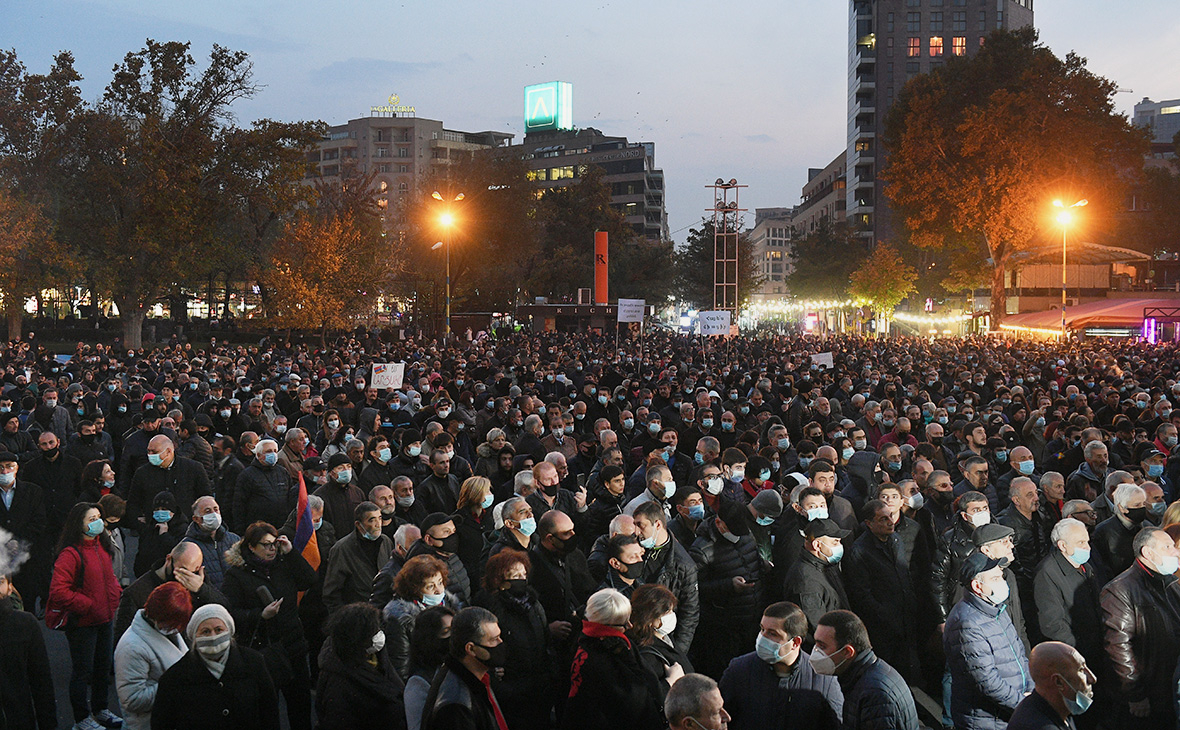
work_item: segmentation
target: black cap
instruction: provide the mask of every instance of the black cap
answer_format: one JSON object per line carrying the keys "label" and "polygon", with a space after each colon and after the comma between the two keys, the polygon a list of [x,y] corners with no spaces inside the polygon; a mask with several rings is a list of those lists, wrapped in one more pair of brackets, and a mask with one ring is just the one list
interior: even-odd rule
{"label": "black cap", "polygon": [[18,457],[14,454],[8,451],[0,452],[0,463],[14,463],[18,462]]}
{"label": "black cap", "polygon": [[439,512],[428,514],[422,521],[420,525],[420,531],[424,534],[433,527],[438,525],[453,521],[453,516]]}
{"label": "black cap", "polygon": [[351,460],[347,454],[341,452],[337,452],[330,457],[328,463],[328,468],[333,469],[340,465],[351,464]]}
{"label": "black cap", "polygon": [[403,431],[401,437],[401,445],[404,447],[416,442],[420,442],[422,438],[420,431],[411,428]]}
{"label": "black cap", "polygon": [[968,586],[975,577],[981,573],[1004,565],[1007,560],[990,558],[978,550],[974,550],[965,558],[960,571],[960,581],[963,586]]}
{"label": "black cap", "polygon": [[305,471],[323,470],[327,468],[327,463],[320,457],[316,456],[314,457],[309,457],[303,461],[302,468]]}
{"label": "black cap", "polygon": [[731,500],[724,500],[720,507],[718,516],[725,524],[729,533],[740,537],[750,534],[748,522],[749,513],[745,506]]}
{"label": "black cap", "polygon": [[985,545],[1014,535],[1014,529],[1001,524],[991,522],[975,529],[972,535],[972,540],[975,547],[980,548]]}
{"label": "black cap", "polygon": [[810,538],[827,537],[845,538],[851,534],[850,530],[843,529],[833,520],[828,518],[809,521],[804,530],[806,536]]}
{"label": "black cap", "polygon": [[195,416],[195,422],[198,427],[212,428],[213,426],[212,420],[208,414],[204,413],[200,413]]}

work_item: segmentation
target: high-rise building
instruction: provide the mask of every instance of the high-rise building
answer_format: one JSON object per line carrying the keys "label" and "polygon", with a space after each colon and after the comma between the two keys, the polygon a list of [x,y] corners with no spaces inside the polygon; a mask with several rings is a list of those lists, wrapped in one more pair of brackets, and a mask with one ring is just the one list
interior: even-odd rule
{"label": "high-rise building", "polygon": [[843,151],[823,169],[812,168],[808,169],[808,182],[802,187],[800,204],[796,207],[793,219],[794,234],[801,236],[813,232],[819,225],[822,220],[826,219],[833,223],[843,222],[845,218],[846,200],[845,194],[846,180],[845,174],[846,156]]}
{"label": "high-rise building", "polygon": [[791,244],[793,218],[796,208],[776,207],[775,208],[755,208],[755,226],[748,233],[752,245],[754,258],[758,262],[759,272],[763,279],[761,286],[751,294],[751,301],[755,303],[781,299],[788,295],[785,279],[792,271],[789,253]]}
{"label": "high-rise building", "polygon": [[1033,0],[850,0],[847,137],[846,158],[846,214],[849,222],[874,244],[890,236],[890,222],[882,194],[883,186],[877,175],[882,165],[881,141],[887,111],[908,79],[942,66],[950,56],[971,56],[979,50],[990,33],[998,29],[1016,29],[1033,24]]}
{"label": "high-rise building", "polygon": [[1180,131],[1180,99],[1156,102],[1146,97],[1135,106],[1132,121],[1135,126],[1151,130],[1153,153],[1175,156],[1173,144],[1175,137]]}

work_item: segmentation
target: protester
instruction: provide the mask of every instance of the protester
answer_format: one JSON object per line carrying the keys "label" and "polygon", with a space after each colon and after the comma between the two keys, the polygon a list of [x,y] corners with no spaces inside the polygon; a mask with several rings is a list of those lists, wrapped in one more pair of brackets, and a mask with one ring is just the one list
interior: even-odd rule
{"label": "protester", "polygon": [[452,623],[456,612],[445,604],[422,610],[417,618],[410,639],[410,672],[405,681],[404,703],[408,730],[420,730],[425,702],[436,673],[448,654]]}
{"label": "protester", "polygon": [[494,615],[480,607],[469,607],[456,614],[452,622],[448,654],[433,683],[424,704],[421,730],[507,730],[507,725],[492,687],[489,673],[503,663],[506,648]]}
{"label": "protester", "polygon": [[724,730],[731,719],[724,706],[721,694],[716,683],[712,679],[700,674],[686,674],[670,692],[662,708],[670,730]]}
{"label": "protester", "polygon": [[377,730],[405,730],[406,714],[403,697],[405,686],[401,677],[393,667],[384,648],[386,643],[379,611],[368,603],[353,603],[343,607],[334,614],[327,628],[328,637],[319,656],[320,671],[316,689],[316,713],[319,720],[318,727],[324,730],[350,730],[361,727]]}
{"label": "protester", "polygon": [[[13,555],[0,558],[0,715],[12,730],[34,730],[57,727],[56,705],[50,661],[41,628],[33,615],[15,606],[10,571],[20,568]],[[0,543],[7,542],[9,533],[0,533]]]}
{"label": "protester", "polygon": [[1093,701],[1094,684],[1097,678],[1081,654],[1068,644],[1047,640],[1033,649],[1029,658],[1029,666],[1034,688],[1017,706],[1007,726],[1008,730],[1041,730],[1045,728],[1068,727],[1072,717],[1083,715],[1090,707]]}
{"label": "protester", "polygon": [[148,730],[159,681],[164,672],[183,657],[188,648],[180,633],[186,628],[192,612],[192,604],[189,592],[176,582],[169,581],[160,585],[149,595],[144,608],[137,612],[128,630],[119,641],[114,654],[115,684],[124,719],[123,727],[129,730]]}

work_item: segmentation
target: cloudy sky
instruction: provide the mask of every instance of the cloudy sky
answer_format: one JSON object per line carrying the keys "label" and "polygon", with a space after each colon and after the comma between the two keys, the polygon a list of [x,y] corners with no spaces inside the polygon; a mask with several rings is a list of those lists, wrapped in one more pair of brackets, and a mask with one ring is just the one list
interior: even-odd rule
{"label": "cloudy sky", "polygon": [[[667,179],[670,226],[678,243],[712,203],[706,184],[720,176],[749,184],[740,202],[752,209],[797,203],[809,167],[823,167],[843,148],[845,128],[847,1],[751,0],[730,4],[692,0],[487,1],[353,0],[349,2],[176,0],[3,0],[0,48],[14,48],[32,71],[45,71],[55,51],[73,51],[87,98],[97,98],[124,53],[141,48],[145,39],[190,41],[199,59],[216,43],[250,53],[262,92],[236,108],[241,123],[264,117],[286,120],[321,119],[333,125],[360,116],[395,92],[421,116],[442,120],[451,128],[473,131],[495,129],[522,135],[523,86],[558,79],[574,84],[574,125],[656,143],[657,162]],[[1074,50],[1089,59],[1091,69],[1120,83],[1119,109],[1127,113],[1140,98],[1180,98],[1176,48],[1180,47],[1180,2],[1173,0],[1037,0],[1036,23],[1043,39],[1058,55]]]}

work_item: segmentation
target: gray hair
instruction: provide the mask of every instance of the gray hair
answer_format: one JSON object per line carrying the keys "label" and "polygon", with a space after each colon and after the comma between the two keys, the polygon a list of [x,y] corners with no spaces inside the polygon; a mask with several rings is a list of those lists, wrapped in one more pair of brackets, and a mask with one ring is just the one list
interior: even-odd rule
{"label": "gray hair", "polygon": [[347,451],[356,447],[364,449],[365,445],[363,441],[355,437],[351,437],[345,441],[344,446],[344,450]]}
{"label": "gray hair", "polygon": [[518,473],[514,478],[514,492],[519,495],[522,489],[532,489],[534,485],[534,478],[531,471],[526,470]]}
{"label": "gray hair", "polygon": [[525,419],[524,428],[528,431],[533,431],[538,426],[542,424],[541,417],[535,414],[531,414]]}
{"label": "gray hair", "polygon": [[604,443],[608,433],[612,436],[616,435],[614,431],[608,428],[609,429],[603,429],[599,434],[599,441],[600,445]]}
{"label": "gray hair", "polygon": [[[418,526],[408,523],[399,526],[395,532],[393,538],[394,544],[406,550],[410,545],[421,537],[421,532]],[[417,531],[418,537],[410,537],[412,531]]]}
{"label": "gray hair", "polygon": [[1074,513],[1091,505],[1088,501],[1081,499],[1074,499],[1066,502],[1065,503],[1062,508],[1062,512],[1063,520],[1070,518]]}
{"label": "gray hair", "polygon": [[1046,486],[1060,479],[1063,484],[1065,479],[1061,473],[1054,471],[1047,471],[1042,476],[1040,480],[1040,486],[1042,489]]}
{"label": "gray hair", "polygon": [[321,497],[314,495],[308,495],[308,503],[309,509],[317,511],[323,509],[324,505],[324,501]]}
{"label": "gray hair", "polygon": [[1115,489],[1113,496],[1113,501],[1116,506],[1120,508],[1126,508],[1132,499],[1139,497],[1146,499],[1146,493],[1141,487],[1134,484],[1122,484]]}
{"label": "gray hair", "polygon": [[1087,530],[1085,524],[1074,518],[1068,517],[1057,522],[1052,529],[1050,535],[1050,542],[1055,545],[1059,541],[1067,539],[1066,532],[1071,529],[1076,529]]}
{"label": "gray hair", "polygon": [[527,501],[524,497],[514,496],[504,501],[501,511],[502,518],[506,518],[517,519],[512,516],[521,505],[527,505]]}
{"label": "gray hair", "polygon": [[669,724],[673,726],[692,716],[695,720],[701,711],[705,696],[711,693],[718,688],[717,683],[711,678],[701,674],[691,673],[685,675],[673,685],[667,694],[664,705],[664,714]]}
{"label": "gray hair", "polygon": [[277,449],[278,443],[273,439],[269,437],[265,438],[262,438],[254,445],[253,452],[255,456],[261,455],[266,444],[274,444]]}
{"label": "gray hair", "polygon": [[1107,450],[1106,444],[1099,440],[1087,442],[1084,448],[1084,456],[1087,460],[1100,450]]}
{"label": "gray hair", "polygon": [[560,464],[565,464],[566,460],[564,454],[556,451],[553,451],[546,454],[544,461],[556,467]]}
{"label": "gray hair", "polygon": [[1108,493],[1114,487],[1126,483],[1132,483],[1134,480],[1130,473],[1122,470],[1116,470],[1109,473],[1106,478],[1104,484],[1104,488]]}
{"label": "gray hair", "polygon": [[303,436],[304,434],[301,428],[296,427],[287,431],[284,437],[284,443],[291,443]]}
{"label": "gray hair", "polygon": [[620,626],[626,623],[631,613],[631,605],[629,600],[619,591],[609,588],[604,588],[591,595],[586,604],[585,611],[585,617],[587,621],[610,626]]}

